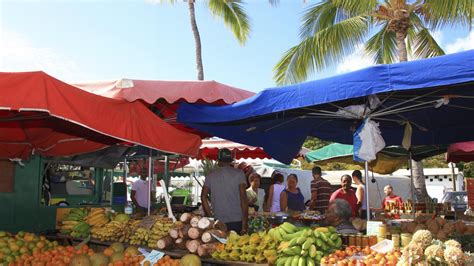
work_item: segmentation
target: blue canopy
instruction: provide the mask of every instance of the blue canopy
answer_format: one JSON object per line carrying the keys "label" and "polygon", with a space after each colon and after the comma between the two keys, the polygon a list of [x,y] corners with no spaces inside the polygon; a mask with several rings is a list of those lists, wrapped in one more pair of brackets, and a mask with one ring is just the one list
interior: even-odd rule
{"label": "blue canopy", "polygon": [[[182,104],[178,112],[178,121],[187,125],[223,138],[238,142],[261,147],[274,158],[288,164],[300,148],[307,136],[314,136],[324,140],[348,144],[352,144],[354,132],[362,120],[368,118],[379,123],[382,135],[387,145],[400,145],[403,139],[407,122],[413,127],[411,145],[446,144],[474,139],[474,77],[474,50],[460,53],[427,59],[388,65],[380,65],[337,76],[289,86],[267,89],[248,99],[231,105],[216,107],[201,105]],[[366,106],[363,116],[342,117],[339,112],[345,108],[356,105]],[[380,102],[374,109],[369,108],[370,95],[376,95]]]}

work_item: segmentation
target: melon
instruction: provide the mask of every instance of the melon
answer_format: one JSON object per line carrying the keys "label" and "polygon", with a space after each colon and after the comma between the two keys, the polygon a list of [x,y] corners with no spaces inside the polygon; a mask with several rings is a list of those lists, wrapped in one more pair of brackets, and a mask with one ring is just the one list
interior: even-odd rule
{"label": "melon", "polygon": [[180,265],[183,266],[201,266],[201,262],[200,258],[196,255],[192,254],[187,254],[181,258]]}
{"label": "melon", "polygon": [[87,255],[82,254],[78,254],[80,255],[75,255],[71,260],[69,266],[92,266],[92,264],[90,260]]}
{"label": "melon", "polygon": [[112,249],[116,252],[122,253],[124,250],[125,249],[123,244],[119,242],[116,242],[110,245],[111,250]]}
{"label": "melon", "polygon": [[141,254],[138,250],[138,248],[134,246],[130,246],[126,248],[124,252],[125,255],[136,256]]}
{"label": "melon", "polygon": [[115,216],[114,220],[120,222],[126,222],[131,218],[126,214],[117,214],[119,215]]}
{"label": "melon", "polygon": [[90,258],[90,260],[92,264],[92,266],[107,266],[109,262],[109,261],[108,257],[101,253],[94,253]]}
{"label": "melon", "polygon": [[124,254],[120,252],[116,252],[110,256],[110,262],[113,262],[122,260],[124,258]]}

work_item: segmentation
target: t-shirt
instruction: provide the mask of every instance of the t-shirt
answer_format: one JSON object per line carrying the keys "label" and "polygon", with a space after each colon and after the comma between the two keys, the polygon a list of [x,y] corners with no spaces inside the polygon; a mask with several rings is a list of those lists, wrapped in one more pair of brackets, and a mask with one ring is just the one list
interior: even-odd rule
{"label": "t-shirt", "polygon": [[322,178],[319,178],[321,179],[311,181],[311,192],[312,192],[316,191],[317,195],[317,197],[314,209],[318,211],[323,215],[326,211],[328,207],[329,201],[332,191],[332,189],[330,183],[326,180]]}
{"label": "t-shirt", "polygon": [[382,204],[382,206],[385,210],[386,208],[386,204],[387,206],[389,202],[394,202],[395,206],[399,208],[403,206],[403,203],[401,197],[393,195],[394,196],[388,196],[383,199]]}
{"label": "t-shirt", "polygon": [[[136,191],[136,196],[135,196],[139,206],[143,208],[147,208],[149,199],[148,194],[148,180],[144,180],[140,179],[136,181],[135,181],[132,186],[132,190]],[[152,191],[156,191],[156,187],[152,185]]]}
{"label": "t-shirt", "polygon": [[216,219],[217,219],[225,223],[242,221],[242,212],[240,202],[239,184],[246,184],[246,178],[243,171],[229,166],[225,166],[223,167],[219,167],[210,172],[206,177],[204,185],[209,188],[212,207]]}
{"label": "t-shirt", "polygon": [[357,212],[357,198],[355,193],[353,190],[349,190],[346,194],[342,188],[340,188],[333,193],[330,198],[330,201],[334,201],[336,199],[343,199],[347,201],[351,207],[352,211],[352,216],[355,217]]}

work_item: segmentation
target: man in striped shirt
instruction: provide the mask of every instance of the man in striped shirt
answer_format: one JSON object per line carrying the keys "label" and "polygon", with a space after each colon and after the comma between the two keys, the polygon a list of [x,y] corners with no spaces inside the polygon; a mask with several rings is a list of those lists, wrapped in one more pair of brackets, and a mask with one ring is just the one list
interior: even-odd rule
{"label": "man in striped shirt", "polygon": [[310,202],[311,209],[316,210],[323,214],[325,213],[327,209],[329,204],[329,200],[332,193],[332,189],[330,183],[321,176],[322,174],[321,167],[315,166],[312,170],[313,179],[311,182],[311,204]]}

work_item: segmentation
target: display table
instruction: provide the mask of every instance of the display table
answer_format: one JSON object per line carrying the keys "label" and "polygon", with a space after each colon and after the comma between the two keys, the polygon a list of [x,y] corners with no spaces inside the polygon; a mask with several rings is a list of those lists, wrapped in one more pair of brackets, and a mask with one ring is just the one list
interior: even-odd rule
{"label": "display table", "polygon": [[[81,238],[75,238],[65,234],[57,233],[59,234],[45,235],[50,240],[60,241],[65,242],[71,245],[82,242],[85,239]],[[268,265],[266,264],[261,264],[251,263],[232,261],[226,261],[216,260],[212,258],[201,258],[201,261],[205,263],[220,265]],[[180,258],[190,253],[185,250],[157,250],[162,252],[171,257],[176,258]],[[106,247],[110,246],[114,242],[106,241],[102,241],[95,239],[89,239],[88,243],[95,245]],[[131,246],[127,243],[121,243],[126,247]],[[145,249],[149,249],[149,248],[142,246],[138,246]]]}

